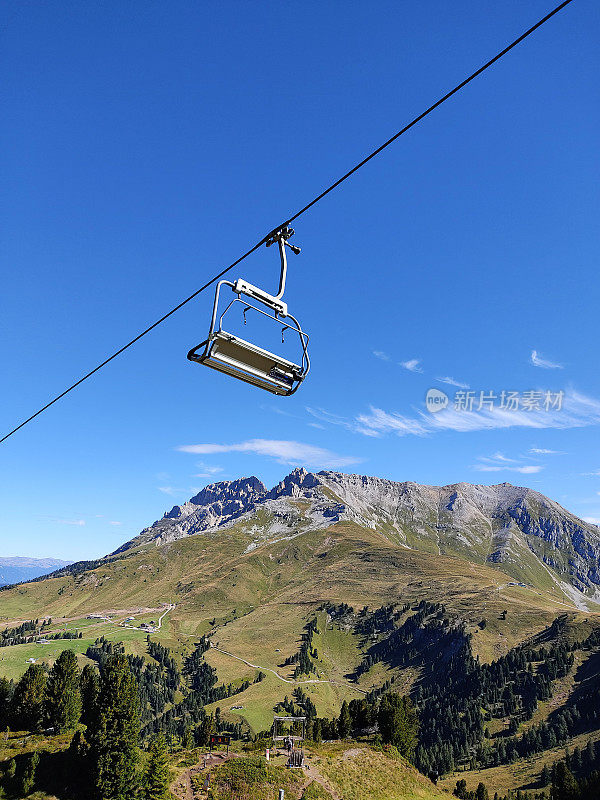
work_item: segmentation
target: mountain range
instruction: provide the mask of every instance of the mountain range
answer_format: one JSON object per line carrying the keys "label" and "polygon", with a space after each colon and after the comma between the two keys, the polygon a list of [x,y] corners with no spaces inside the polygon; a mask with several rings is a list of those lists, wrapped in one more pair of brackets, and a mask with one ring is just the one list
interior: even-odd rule
{"label": "mountain range", "polygon": [[[271,489],[255,477],[212,483],[102,559],[59,566],[51,575],[0,590],[3,627],[16,627],[24,620],[51,617],[58,633],[67,625],[83,635],[68,642],[82,657],[104,637],[111,642],[122,642],[126,652],[149,659],[147,631],[183,665],[198,645],[220,685],[236,693],[206,706],[254,733],[270,728],[275,710],[308,696],[322,717],[338,716],[342,704],[386,691],[392,685],[418,702],[463,703],[469,685],[460,682],[476,670],[490,691],[483,712],[475,695],[471,748],[464,752],[453,722],[444,735],[453,738],[454,754],[474,788],[478,780],[511,788],[538,785],[542,765],[562,757],[551,742],[581,746],[600,733],[600,707],[593,705],[600,696],[600,530],[537,491],[508,484],[430,486],[331,471],[311,472],[298,467]],[[31,656],[50,665],[59,646],[53,640],[2,649],[0,676],[19,677]],[[507,724],[522,756],[536,755],[523,774],[503,750]],[[531,726],[543,725],[549,741],[523,744]],[[425,739],[426,757],[439,765],[445,756]],[[530,701],[531,677],[536,675],[538,700]],[[451,696],[443,696],[452,669]],[[598,719],[584,717],[590,708]],[[457,779],[449,773],[446,788]],[[497,752],[498,768],[489,761]]]}
{"label": "mountain range", "polygon": [[187,536],[204,534],[227,529],[239,523],[245,523],[252,538],[248,551],[268,541],[294,538],[310,531],[324,530],[344,520],[374,531],[401,547],[438,555],[455,556],[476,563],[494,565],[516,580],[540,588],[547,588],[550,582],[578,606],[585,608],[587,599],[600,600],[600,529],[595,525],[587,523],[537,491],[505,483],[489,486],[461,483],[445,486],[432,486],[329,471],[313,473],[297,467],[270,491],[256,476],[211,484],[182,505],[176,505],[159,520],[117,550],[116,554],[150,543],[160,546]]}
{"label": "mountain range", "polygon": [[50,558],[40,559],[25,557],[0,557],[0,586],[8,585],[25,581],[47,574],[62,567],[67,566],[70,562],[62,560]]}

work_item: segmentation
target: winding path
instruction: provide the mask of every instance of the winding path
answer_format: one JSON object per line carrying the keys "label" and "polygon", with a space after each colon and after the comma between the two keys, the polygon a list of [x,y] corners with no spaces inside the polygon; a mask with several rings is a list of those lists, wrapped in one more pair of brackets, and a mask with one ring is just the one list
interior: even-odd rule
{"label": "winding path", "polygon": [[271,673],[281,681],[287,684],[295,685],[306,684],[330,684],[340,686],[344,688],[350,688],[364,695],[368,695],[368,692],[357,687],[354,684],[324,679],[309,679],[300,681],[287,679],[282,676],[275,670],[262,666],[254,664],[246,660],[216,646],[211,644],[211,649],[226,655],[239,661],[252,668]]}

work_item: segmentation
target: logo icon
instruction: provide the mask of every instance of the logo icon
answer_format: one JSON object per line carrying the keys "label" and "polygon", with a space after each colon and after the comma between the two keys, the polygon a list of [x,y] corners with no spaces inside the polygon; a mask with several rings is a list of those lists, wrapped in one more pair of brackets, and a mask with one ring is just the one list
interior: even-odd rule
{"label": "logo icon", "polygon": [[436,388],[430,388],[426,394],[426,408],[431,413],[436,413],[443,410],[448,406],[449,400],[448,396],[442,391]]}

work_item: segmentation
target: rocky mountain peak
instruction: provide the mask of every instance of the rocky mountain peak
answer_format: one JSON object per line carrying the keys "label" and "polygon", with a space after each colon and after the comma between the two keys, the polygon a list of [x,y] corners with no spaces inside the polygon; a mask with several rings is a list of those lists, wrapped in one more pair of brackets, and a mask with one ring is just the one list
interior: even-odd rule
{"label": "rocky mountain peak", "polygon": [[303,468],[296,468],[288,475],[276,486],[268,494],[269,500],[281,496],[298,497],[302,495],[310,496],[309,490],[313,489],[318,486],[320,482],[317,476]]}
{"label": "rocky mountain peak", "polygon": [[220,481],[208,485],[183,505],[176,505],[164,515],[163,519],[177,519],[188,516],[198,510],[198,507],[217,505],[223,510],[228,509],[228,513],[241,508],[257,500],[265,494],[267,490],[265,485],[255,475],[231,481]]}
{"label": "rocky mountain peak", "polygon": [[233,498],[243,500],[244,498],[257,497],[262,495],[267,491],[267,487],[260,480],[254,476],[250,476],[230,481],[222,481],[210,484],[203,489],[188,501],[196,505],[207,505],[214,502],[222,502]]}
{"label": "rocky mountain peak", "polygon": [[[558,504],[534,490],[505,483],[490,486],[461,482],[446,486],[428,486],[409,481],[399,482],[377,477],[349,474],[326,470],[314,474],[298,466],[270,490],[255,476],[210,484],[184,504],[176,507],[119,550],[154,541],[158,545],[186,536],[214,531],[248,521],[245,529],[253,539],[248,546],[250,550],[267,541],[298,536],[310,530],[322,530],[340,521],[349,520],[364,528],[376,530],[404,547],[460,557],[475,562],[496,564],[521,580],[531,580],[535,575],[547,582],[549,576],[568,590],[600,594],[600,530],[576,517]],[[260,509],[260,522],[255,516]]]}

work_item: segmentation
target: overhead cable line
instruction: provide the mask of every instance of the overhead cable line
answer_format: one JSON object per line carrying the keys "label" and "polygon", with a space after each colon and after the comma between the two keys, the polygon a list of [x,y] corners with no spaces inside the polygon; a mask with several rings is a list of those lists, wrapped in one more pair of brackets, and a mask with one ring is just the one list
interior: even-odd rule
{"label": "overhead cable line", "polygon": [[0,443],[6,440],[46,410],[84,382],[175,313],[266,243],[272,236],[297,219],[345,181],[409,130],[450,98],[461,90],[573,1],[565,0],[497,54],[401,129],[293,215],[276,227],[241,256],[198,289],[82,377],[1,438]]}

